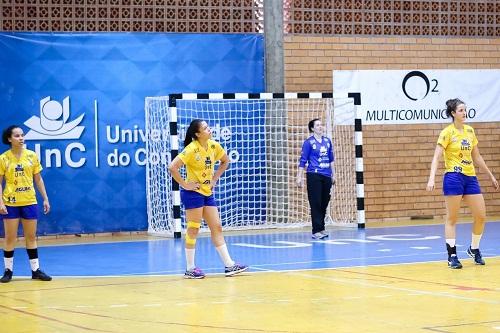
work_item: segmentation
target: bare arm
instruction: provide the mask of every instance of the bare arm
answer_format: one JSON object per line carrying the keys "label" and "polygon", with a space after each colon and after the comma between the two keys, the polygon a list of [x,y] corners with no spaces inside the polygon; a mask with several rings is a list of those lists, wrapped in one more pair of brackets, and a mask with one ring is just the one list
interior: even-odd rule
{"label": "bare arm", "polygon": [[427,186],[427,191],[431,191],[434,189],[435,183],[435,177],[437,170],[437,169],[439,162],[444,150],[442,146],[438,144],[437,143],[434,155],[432,160],[430,173]]}
{"label": "bare arm", "polygon": [[217,169],[213,176],[211,184],[211,185],[213,189],[216,185],[222,174],[228,169],[230,162],[228,157],[227,154],[224,154],[220,160],[220,164]]}
{"label": "bare arm", "polygon": [[174,159],[169,166],[168,169],[175,181],[183,188],[190,191],[197,190],[200,188],[200,184],[193,182],[186,182],[182,177],[179,170],[184,164],[182,160],[177,156]]}
{"label": "bare arm", "polygon": [[304,167],[299,167],[298,170],[296,180],[297,186],[302,187],[303,187],[303,179]]}
{"label": "bare arm", "polygon": [[36,173],[33,177],[38,190],[40,193],[43,199],[44,214],[48,214],[50,211],[50,205],[48,197],[46,191],[43,179],[40,173]]}
{"label": "bare arm", "polygon": [[478,166],[481,170],[485,171],[489,176],[493,184],[494,188],[498,191],[500,187],[499,184],[497,180],[491,171],[490,171],[481,155],[477,146],[474,146],[472,152],[472,158],[474,162],[474,164]]}
{"label": "bare arm", "polygon": [[7,210],[5,205],[3,201],[3,186],[2,188],[3,182],[3,175],[0,175],[0,214],[7,214]]}

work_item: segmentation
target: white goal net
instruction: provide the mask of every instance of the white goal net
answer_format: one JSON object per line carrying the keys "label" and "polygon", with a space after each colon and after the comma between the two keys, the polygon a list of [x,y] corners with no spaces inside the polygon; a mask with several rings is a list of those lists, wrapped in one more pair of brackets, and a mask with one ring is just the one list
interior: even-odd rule
{"label": "white goal net", "polygon": [[[241,94],[248,98],[239,98],[237,94],[212,95],[190,94],[178,94],[172,104],[172,97],[148,97],[145,104],[146,130],[148,137],[146,145],[148,163],[146,172],[148,227],[149,234],[171,235],[185,228],[184,213],[179,207],[180,199],[167,169],[172,153],[181,152],[186,130],[191,120],[198,118],[206,121],[212,129],[212,137],[224,147],[231,161],[230,167],[221,177],[214,192],[219,209],[222,225],[225,230],[255,229],[285,227],[302,227],[311,223],[306,189],[297,187],[295,183],[302,144],[310,135],[307,125],[310,120],[318,117],[325,125],[326,135],[332,139],[334,146],[336,183],[333,188],[332,197],[328,211],[327,223],[355,226],[357,222],[354,123],[355,107],[351,98],[316,98],[297,98],[297,93],[291,98],[272,98],[272,94],[257,94],[260,98],[247,94]],[[334,111],[334,105],[344,111],[338,117]],[[175,223],[176,208],[181,220]]]}

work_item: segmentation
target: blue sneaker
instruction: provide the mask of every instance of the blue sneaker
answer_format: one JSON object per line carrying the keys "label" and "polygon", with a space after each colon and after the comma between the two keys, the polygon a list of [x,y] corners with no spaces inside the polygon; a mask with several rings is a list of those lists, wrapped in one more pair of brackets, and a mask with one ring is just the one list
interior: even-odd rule
{"label": "blue sneaker", "polygon": [[184,273],[184,278],[191,279],[202,279],[205,277],[205,273],[199,268],[195,267],[195,268],[190,270],[186,270],[185,275]]}
{"label": "blue sneaker", "polygon": [[225,276],[233,276],[233,275],[241,273],[247,270],[248,268],[248,266],[243,264],[235,263],[234,265],[229,267],[225,267]]}
{"label": "blue sneaker", "polygon": [[482,259],[482,255],[479,249],[471,249],[471,247],[470,246],[467,250],[467,254],[472,258],[473,258],[476,265],[485,265],[485,261]]}
{"label": "blue sneaker", "polygon": [[454,269],[460,269],[463,267],[455,253],[448,258],[448,264],[449,268]]}

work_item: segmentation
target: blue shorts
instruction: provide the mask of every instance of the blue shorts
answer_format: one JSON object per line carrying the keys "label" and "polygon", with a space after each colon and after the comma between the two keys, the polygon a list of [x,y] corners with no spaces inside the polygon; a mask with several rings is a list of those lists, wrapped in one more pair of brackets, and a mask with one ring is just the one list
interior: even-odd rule
{"label": "blue shorts", "polygon": [[181,189],[181,200],[186,209],[191,209],[198,208],[206,206],[216,206],[214,195],[206,196],[194,191],[190,191]]}
{"label": "blue shorts", "polygon": [[452,195],[468,195],[481,194],[481,190],[476,176],[468,176],[461,173],[455,172],[446,172],[443,178],[443,192],[445,196]]}
{"label": "blue shorts", "polygon": [[19,206],[6,206],[7,210],[7,214],[5,215],[0,215],[3,219],[16,219],[20,218],[25,219],[34,219],[32,220],[38,219],[38,208],[37,204],[33,204],[35,205]]}

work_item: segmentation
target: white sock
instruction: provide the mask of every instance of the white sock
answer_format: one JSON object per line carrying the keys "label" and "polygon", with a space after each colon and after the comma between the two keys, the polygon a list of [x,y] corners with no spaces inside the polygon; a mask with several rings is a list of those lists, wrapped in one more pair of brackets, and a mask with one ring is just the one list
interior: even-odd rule
{"label": "white sock", "polygon": [[446,243],[451,247],[453,247],[451,248],[455,247],[456,243],[456,239],[446,239]]}
{"label": "white sock", "polygon": [[31,259],[29,260],[32,272],[33,271],[37,271],[35,270],[39,269],[39,259],[37,258],[35,259]]}
{"label": "white sock", "polygon": [[234,265],[235,263],[231,258],[228,251],[226,243],[222,245],[216,248],[216,249],[220,256],[222,261],[224,262],[225,267],[230,267]]}
{"label": "white sock", "polygon": [[472,233],[471,248],[472,249],[479,249],[480,239],[481,241],[482,234],[477,235]]}
{"label": "white sock", "polygon": [[189,249],[185,248],[186,262],[187,270],[191,270],[195,268],[195,260],[194,262],[195,254],[195,249]]}
{"label": "white sock", "polygon": [[9,269],[9,270],[13,271],[13,260],[14,258],[13,257],[9,258],[5,258],[4,256],[4,263],[5,269]]}

